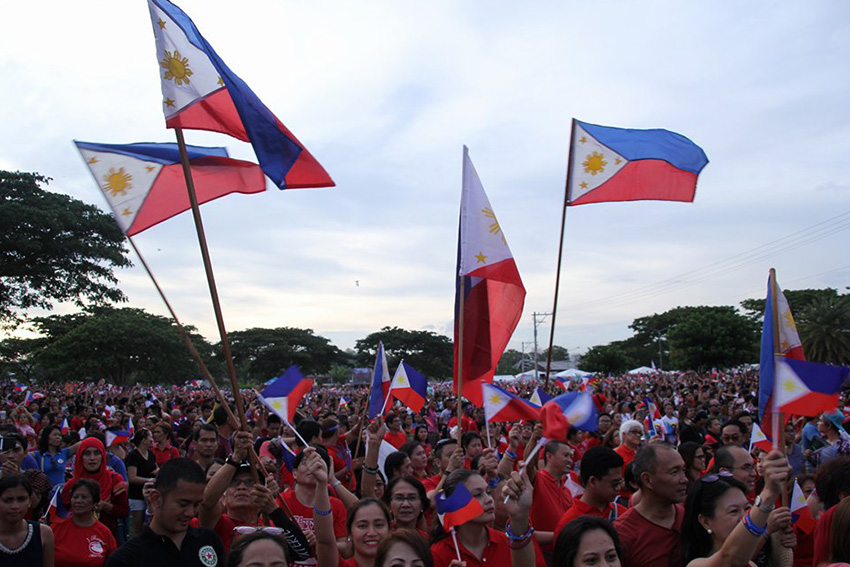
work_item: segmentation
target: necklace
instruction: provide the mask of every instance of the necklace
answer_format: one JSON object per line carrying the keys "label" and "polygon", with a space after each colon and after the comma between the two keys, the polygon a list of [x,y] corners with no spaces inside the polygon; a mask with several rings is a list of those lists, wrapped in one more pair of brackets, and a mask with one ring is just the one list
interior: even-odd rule
{"label": "necklace", "polygon": [[32,538],[33,532],[33,524],[27,523],[27,535],[25,539],[21,545],[15,549],[11,549],[7,547],[0,541],[0,552],[9,555],[14,555],[19,553],[26,549],[29,543]]}

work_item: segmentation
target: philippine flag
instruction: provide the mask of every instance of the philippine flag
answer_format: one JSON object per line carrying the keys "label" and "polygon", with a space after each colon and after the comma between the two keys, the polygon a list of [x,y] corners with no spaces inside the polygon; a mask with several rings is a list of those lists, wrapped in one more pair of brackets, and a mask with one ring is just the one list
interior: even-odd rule
{"label": "philippine flag", "polygon": [[643,400],[645,405],[646,405],[649,416],[653,419],[659,419],[662,417],[661,413],[658,408],[659,407],[646,396]]}
{"label": "philippine flag", "polygon": [[374,367],[368,409],[368,418],[371,420],[377,417],[381,412],[390,390],[391,378],[387,362],[386,355],[382,342],[380,342],[376,354],[376,359]]}
{"label": "philippine flag", "polygon": [[752,428],[750,444],[750,451],[753,447],[757,447],[764,451],[768,452],[772,449],[773,445],[772,441],[764,434],[758,423],[753,423]]}
{"label": "philippine flag", "polygon": [[651,439],[656,438],[658,434],[653,420],[649,414],[644,419],[643,425],[646,432],[647,439]]}
{"label": "philippine flag", "polygon": [[285,371],[282,375],[269,385],[258,395],[258,399],[285,422],[291,423],[301,399],[312,389],[313,380],[305,378],[295,364]]}
{"label": "philippine flag", "polygon": [[543,436],[551,440],[566,441],[569,430],[571,426],[583,431],[596,431],[598,427],[598,413],[590,393],[572,392],[557,396],[543,406],[539,417],[544,429]]}
{"label": "philippine flag", "polygon": [[417,413],[421,410],[424,405],[427,394],[427,379],[402,360],[396,372],[390,389],[394,397]]}
{"label": "philippine flag", "polygon": [[810,534],[816,526],[816,522],[809,508],[805,497],[799,484],[795,480],[792,495],[789,505],[792,515],[792,523],[804,534]]}
{"label": "philippine flag", "polygon": [[708,162],[707,156],[701,148],[682,135],[662,129],[638,130],[601,126],[573,120],[568,206],[604,202],[645,200],[694,201],[698,175]]}
{"label": "philippine flag", "polygon": [[464,146],[463,151],[463,174],[459,232],[454,331],[454,394],[459,392],[477,406],[482,406],[482,384],[492,382],[498,362],[506,347],[521,316],[526,292],[502,229],[486,195],[483,186]]}
{"label": "philippine flag", "polygon": [[519,420],[540,420],[540,407],[535,407],[532,403],[491,384],[483,384],[483,405],[486,422],[511,422]]}
{"label": "philippine flag", "polygon": [[123,430],[119,430],[113,431],[107,430],[105,433],[106,447],[109,447],[115,444],[127,443],[130,439],[130,435],[129,431]]}
{"label": "philippine flag", "polygon": [[[191,208],[177,143],[139,143],[122,145],[75,142],[91,173],[104,195],[120,228],[130,237]],[[186,146],[198,201],[202,204],[231,193],[251,194],[265,191],[265,178],[258,164],[229,158],[225,147]]]}
{"label": "philippine flag", "polygon": [[61,424],[60,428],[60,432],[64,435],[70,432],[70,427],[67,418],[64,418]]}
{"label": "philippine flag", "polygon": [[334,182],[322,167],[295,137],[260,100],[242,80],[225,65],[188,16],[179,8],[167,0],[148,0],[156,43],[157,61],[160,73],[163,98],[162,103],[167,127],[205,130],[223,133],[252,144],[263,172],[281,189],[334,186]]}
{"label": "philippine flag", "polygon": [[539,408],[552,399],[552,396],[547,393],[540,387],[536,387],[530,399],[531,403]]}
{"label": "philippine flag", "polygon": [[455,488],[450,496],[446,496],[444,492],[439,492],[436,496],[436,508],[439,519],[445,530],[449,531],[455,527],[462,525],[479,516],[484,512],[483,508],[477,499],[473,498],[471,494],[464,484],[460,483]]}
{"label": "philippine flag", "polygon": [[840,389],[850,374],[850,368],[777,357],[775,357],[775,373],[776,387],[774,395],[778,411],[797,415],[816,416],[836,409],[840,400]]}
{"label": "philippine flag", "polygon": [[[789,305],[775,278],[775,272],[770,270],[763,322],[760,352],[758,416],[764,431],[774,432],[773,415],[776,406],[775,399],[777,393],[775,389],[776,375],[775,360],[777,354],[787,358],[805,360],[803,350]],[[779,344],[774,344],[774,324],[778,328]],[[774,296],[776,300],[776,308],[774,311]]]}

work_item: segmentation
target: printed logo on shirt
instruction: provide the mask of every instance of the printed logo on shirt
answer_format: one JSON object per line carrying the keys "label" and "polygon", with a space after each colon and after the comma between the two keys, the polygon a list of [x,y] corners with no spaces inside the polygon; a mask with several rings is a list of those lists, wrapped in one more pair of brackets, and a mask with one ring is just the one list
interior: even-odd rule
{"label": "printed logo on shirt", "polygon": [[96,535],[93,535],[87,539],[88,544],[89,558],[103,558],[105,551],[105,542]]}
{"label": "printed logo on shirt", "polygon": [[202,547],[199,551],[199,558],[203,564],[209,567],[213,567],[217,565],[218,559],[216,552],[212,546],[207,545]]}

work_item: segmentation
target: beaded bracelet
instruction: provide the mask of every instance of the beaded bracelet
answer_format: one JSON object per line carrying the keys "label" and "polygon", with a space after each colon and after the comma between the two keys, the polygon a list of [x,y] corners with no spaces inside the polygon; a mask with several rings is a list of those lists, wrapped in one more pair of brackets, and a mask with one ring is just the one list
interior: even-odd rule
{"label": "beaded bracelet", "polygon": [[523,542],[523,540],[529,540],[533,534],[535,529],[530,524],[526,533],[520,536],[515,535],[511,531],[511,524],[509,520],[505,527],[505,533],[510,543],[516,543]]}
{"label": "beaded bracelet", "polygon": [[314,505],[313,510],[314,514],[321,516],[327,516],[331,514],[332,510],[333,509],[324,510],[320,510],[315,506]]}
{"label": "beaded bracelet", "polygon": [[747,513],[742,520],[742,522],[747,530],[753,535],[757,537],[760,537],[764,535],[767,529],[767,526],[761,527],[756,526],[752,520],[749,513]]}
{"label": "beaded bracelet", "polygon": [[495,489],[498,485],[501,480],[501,478],[498,474],[496,477],[487,480],[488,485],[491,489]]}
{"label": "beaded bracelet", "polygon": [[377,474],[380,470],[376,467],[370,467],[364,464],[362,467],[363,472],[367,473],[368,474]]}

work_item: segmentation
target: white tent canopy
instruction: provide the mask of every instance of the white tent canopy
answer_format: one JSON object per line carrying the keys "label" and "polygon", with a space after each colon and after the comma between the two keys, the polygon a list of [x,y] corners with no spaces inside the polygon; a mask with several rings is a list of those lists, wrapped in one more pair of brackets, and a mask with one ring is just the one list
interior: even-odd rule
{"label": "white tent canopy", "polygon": [[628,371],[628,373],[632,375],[643,374],[653,374],[659,372],[655,369],[650,367],[642,366]]}
{"label": "white tent canopy", "polygon": [[580,369],[571,368],[555,374],[556,377],[563,377],[576,378],[581,377],[590,376],[594,373],[578,370]]}

